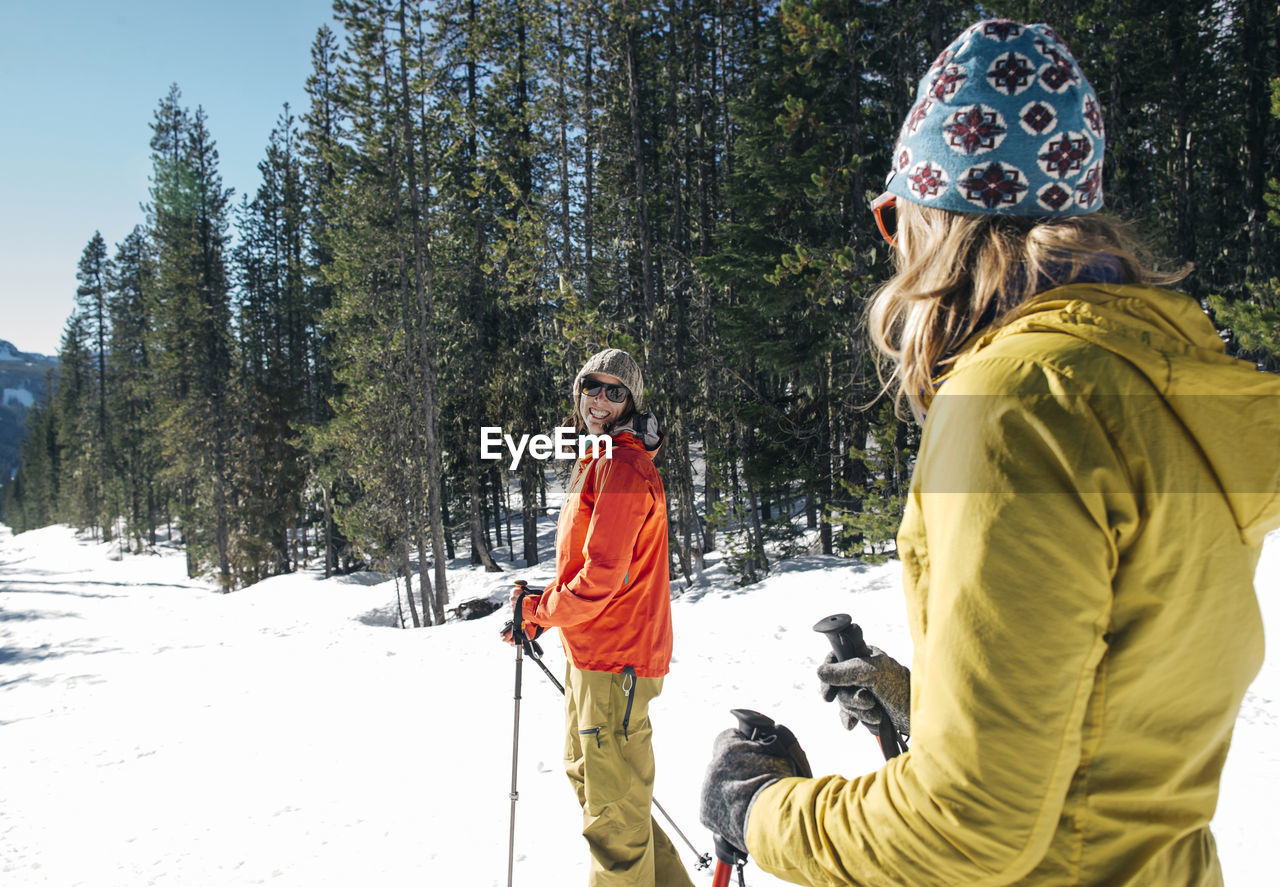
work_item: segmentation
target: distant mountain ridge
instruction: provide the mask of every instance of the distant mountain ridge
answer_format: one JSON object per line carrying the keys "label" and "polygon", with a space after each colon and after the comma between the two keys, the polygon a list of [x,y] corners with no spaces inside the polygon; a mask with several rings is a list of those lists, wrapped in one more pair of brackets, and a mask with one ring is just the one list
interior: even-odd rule
{"label": "distant mountain ridge", "polygon": [[0,339],[0,362],[16,362],[36,364],[56,365],[57,357],[51,357],[40,354],[20,351],[9,341]]}
{"label": "distant mountain ridge", "polygon": [[50,371],[56,372],[59,359],[39,354],[20,351],[10,341],[0,339],[0,483],[8,482],[17,466],[27,413],[35,406],[43,404],[47,396],[47,377]]}

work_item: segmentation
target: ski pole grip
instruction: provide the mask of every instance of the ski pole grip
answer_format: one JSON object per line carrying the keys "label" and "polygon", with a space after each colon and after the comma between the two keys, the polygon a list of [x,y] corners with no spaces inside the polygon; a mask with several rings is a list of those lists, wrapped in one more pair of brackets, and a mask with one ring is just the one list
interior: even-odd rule
{"label": "ski pole grip", "polygon": [[843,661],[854,658],[867,658],[872,654],[863,638],[862,631],[858,625],[852,621],[848,614],[834,614],[819,621],[812,627],[815,631],[825,634],[835,653],[837,661]]}
{"label": "ski pole grip", "polygon": [[514,610],[512,623],[513,629],[513,638],[519,643],[524,636],[523,619],[523,598],[530,593],[527,587],[527,581],[522,579],[514,580],[514,584],[519,590],[514,603]]}
{"label": "ski pole grip", "polygon": [[[729,887],[730,877],[733,867],[743,865],[747,858],[744,850],[736,847],[718,835],[713,835],[713,842],[715,855],[717,862],[711,887]],[[737,733],[749,741],[763,740],[775,736],[776,723],[771,717],[750,709],[732,709],[731,713],[737,722]]]}
{"label": "ski pole grip", "polygon": [[[848,614],[834,614],[819,621],[813,626],[814,630],[825,634],[834,650],[837,662],[855,658],[868,658],[873,654],[865,642],[860,627],[852,621]],[[881,708],[882,717],[878,729],[868,725],[868,729],[876,735],[886,760],[900,754],[905,748],[889,717]]]}
{"label": "ski pole grip", "polygon": [[768,716],[753,710],[743,709],[734,709],[730,712],[738,721],[737,731],[748,740],[761,739],[773,735],[776,725],[775,721]]}

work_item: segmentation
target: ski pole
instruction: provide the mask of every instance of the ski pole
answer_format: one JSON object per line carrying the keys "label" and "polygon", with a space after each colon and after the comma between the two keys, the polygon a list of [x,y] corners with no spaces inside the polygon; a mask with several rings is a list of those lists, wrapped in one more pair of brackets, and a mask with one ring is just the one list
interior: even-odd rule
{"label": "ski pole", "polygon": [[711,860],[711,855],[704,852],[700,853],[661,804],[656,797],[651,797],[652,804],[663,816],[676,833],[690,849],[697,859],[697,870],[704,870],[710,866]]}
{"label": "ski pole", "polygon": [[[564,685],[558,680],[542,660],[543,651],[537,641],[524,635],[522,630],[520,643],[528,654],[529,658],[536,663],[545,675],[563,696],[567,693]],[[704,852],[700,853],[661,804],[656,797],[651,797],[652,805],[659,811],[676,833],[681,838],[698,860],[697,868],[702,871],[711,865],[711,855]],[[526,589],[527,584],[526,580],[516,580],[515,584],[522,588],[520,599],[526,594],[533,594]],[[517,601],[517,620],[520,613],[520,603]],[[513,794],[515,789],[515,778],[513,772]],[[513,639],[515,636],[514,624],[516,620],[513,620]]]}
{"label": "ski pole", "polygon": [[[745,709],[734,709],[730,712],[738,721],[737,732],[746,739],[770,744],[785,754],[779,756],[790,760],[798,776],[811,777],[812,773],[810,766],[793,733],[786,727],[778,724],[771,718],[756,711]],[[713,836],[716,859],[712,887],[728,887],[733,870],[737,868],[739,884],[745,886],[743,871],[747,858],[745,851],[730,844],[718,835]]]}
{"label": "ski pole", "polygon": [[524,597],[527,592],[525,580],[517,580],[515,584],[522,589],[515,602],[512,624],[512,638],[516,653],[514,697],[513,740],[511,786],[509,797],[511,806],[510,811],[508,881],[508,887],[513,884],[514,849],[517,791],[519,727],[522,683],[523,654],[527,640],[523,630],[521,606]]}
{"label": "ski pole", "polygon": [[[869,658],[872,654],[865,642],[860,628],[848,614],[834,614],[819,621],[812,627],[815,631],[825,634],[833,649],[837,662],[855,658]],[[881,715],[878,732],[867,726],[876,736],[886,761],[905,751],[905,744],[882,705],[877,705]]]}

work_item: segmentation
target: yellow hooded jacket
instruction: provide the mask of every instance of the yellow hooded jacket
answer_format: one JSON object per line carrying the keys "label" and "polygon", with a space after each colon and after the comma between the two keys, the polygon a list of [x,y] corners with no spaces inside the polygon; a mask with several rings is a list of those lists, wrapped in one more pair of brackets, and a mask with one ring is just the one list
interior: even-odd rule
{"label": "yellow hooded jacket", "polygon": [[794,882],[816,885],[1217,885],[1223,882],[1209,824],[1239,702],[1263,659],[1262,626],[1252,582],[1263,535],[1280,525],[1280,378],[1230,358],[1197,303],[1182,294],[1145,287],[1074,284],[1044,292],[1020,308],[1011,322],[970,342],[929,406],[899,545],[912,638],[911,749],[876,772],[854,778],[783,779],[758,794],[748,822],[748,851],[763,869]]}

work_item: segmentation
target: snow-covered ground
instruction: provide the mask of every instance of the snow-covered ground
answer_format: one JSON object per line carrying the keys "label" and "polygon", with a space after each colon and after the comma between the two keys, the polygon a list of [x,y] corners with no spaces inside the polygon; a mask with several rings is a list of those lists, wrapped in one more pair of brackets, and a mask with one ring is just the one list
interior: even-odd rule
{"label": "snow-covered ground", "polygon": [[[62,526],[16,536],[0,526],[0,885],[36,885],[219,885],[482,887],[506,884],[513,706],[513,651],[496,640],[505,613],[414,632],[396,629],[394,584],[365,575],[322,580],[314,571],[276,578],[227,596],[185,576],[183,555],[174,550],[118,560],[117,548],[78,540]],[[780,565],[766,581],[738,589],[714,559],[701,583],[675,601],[676,656],[663,694],[653,706],[658,762],[657,797],[700,851],[711,847],[696,814],[698,789],[713,735],[731,723],[728,708],[751,707],[772,715],[797,732],[816,771],[856,775],[882,763],[869,734],[844,732],[815,689],[814,668],[829,648],[810,626],[832,612],[851,612],[872,641],[903,660],[910,656],[896,562],[872,568],[833,558],[806,557]],[[521,717],[515,883],[527,887],[561,887],[585,882],[586,852],[578,833],[579,811],[561,770],[561,699],[537,668],[526,663]],[[1280,659],[1271,655],[1244,702],[1214,824],[1229,886],[1274,884],[1275,799],[1280,790]],[[459,566],[450,573],[452,600],[504,596],[516,577],[538,585],[550,575],[548,565],[497,575]],[[1271,638],[1280,630],[1280,536],[1272,536],[1264,552],[1256,583]],[[552,634],[545,659],[558,675],[564,660]],[[748,865],[747,883],[759,887],[781,883]]]}

